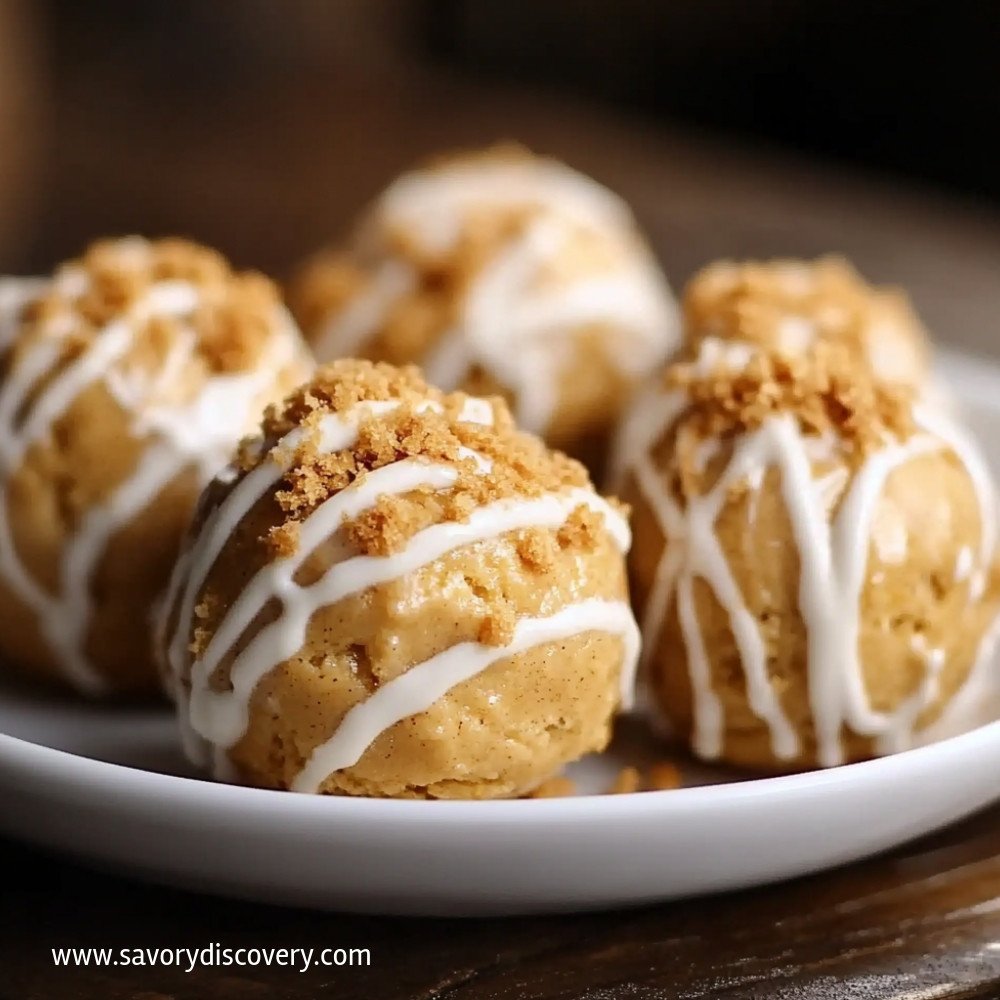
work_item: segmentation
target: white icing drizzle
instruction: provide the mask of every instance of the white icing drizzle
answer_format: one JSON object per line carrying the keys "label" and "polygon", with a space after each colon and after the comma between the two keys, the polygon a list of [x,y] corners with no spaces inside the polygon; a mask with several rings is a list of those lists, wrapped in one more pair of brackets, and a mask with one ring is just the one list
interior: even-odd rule
{"label": "white icing drizzle", "polygon": [[975,564],[975,557],[972,549],[968,546],[963,546],[960,550],[957,557],[954,576],[954,582],[959,583],[964,582],[972,576]]}
{"label": "white icing drizzle", "polygon": [[[830,444],[804,435],[792,414],[776,416],[737,441],[728,466],[710,492],[681,507],[654,466],[649,449],[663,435],[683,407],[683,396],[650,393],[626,423],[622,474],[630,472],[639,491],[656,516],[667,542],[656,573],[643,617],[644,654],[653,657],[671,599],[676,599],[679,623],[687,651],[694,703],[694,748],[703,758],[718,758],[723,748],[724,716],[721,702],[711,683],[710,666],[694,604],[694,581],[704,580],[727,613],[745,674],[750,708],[770,728],[773,754],[781,761],[796,758],[800,743],[769,681],[767,658],[761,631],[736,584],[714,527],[732,485],[749,481],[758,492],[770,467],[780,472],[781,488],[801,564],[799,608],[807,628],[809,694],[820,764],[833,767],[843,761],[842,733],[845,726],[876,741],[879,751],[889,753],[913,744],[918,717],[936,698],[944,657],[942,650],[915,649],[924,660],[927,674],[916,692],[892,713],[878,713],[870,706],[859,655],[860,609],[879,501],[891,472],[922,454],[948,448],[961,460],[976,491],[980,510],[982,545],[978,556],[960,557],[959,571],[973,576],[969,599],[981,598],[996,544],[995,497],[986,467],[968,436],[936,409],[916,408],[915,419],[920,432],[902,444],[890,442],[868,458],[849,483],[846,476],[815,478],[813,460],[835,457]],[[718,346],[711,343],[705,353],[712,361],[702,366],[712,371],[718,360]],[[728,357],[732,365],[741,364],[738,352]],[[839,496],[843,495],[837,514],[830,514]]]}
{"label": "white icing drizzle", "polygon": [[496,647],[470,642],[458,644],[412,667],[405,673],[386,684],[348,712],[331,738],[314,750],[308,762],[293,783],[293,791],[316,792],[331,773],[355,765],[378,736],[400,721],[426,710],[455,687],[479,674],[494,664],[543,644],[595,632],[620,635],[625,647],[625,663],[634,663],[638,655],[639,634],[627,602],[589,599],[568,606],[548,617],[523,618],[518,621],[512,640],[504,646]]}
{"label": "white icing drizzle", "polygon": [[931,648],[924,633],[915,633],[911,638],[910,645],[912,650],[924,663],[927,673],[925,682],[928,686],[928,694],[927,701],[932,702],[938,695],[940,674],[946,664],[947,656],[946,652],[942,647]]}
{"label": "white icing drizzle", "polygon": [[[676,344],[678,321],[672,295],[649,251],[639,242],[628,206],[604,187],[558,163],[541,159],[528,162],[465,163],[404,175],[387,190],[375,207],[369,234],[405,232],[425,254],[440,255],[453,249],[468,213],[483,205],[495,210],[530,208],[534,213],[528,223],[478,275],[467,290],[453,327],[444,333],[423,364],[431,381],[447,389],[458,387],[477,364],[515,394],[515,413],[520,424],[535,433],[545,432],[558,402],[558,377],[575,335],[583,328],[604,325],[617,331],[618,341],[608,349],[607,361],[632,380],[654,369]],[[417,275],[410,264],[392,257],[377,267],[366,291],[332,319],[318,337],[318,353],[323,359],[358,352],[378,331],[392,307],[416,285]],[[546,285],[544,274],[571,247],[582,230],[615,240],[620,262],[603,274],[586,276],[568,282],[563,275]]]}
{"label": "white icing drizzle", "polygon": [[[37,617],[39,628],[68,680],[83,692],[98,694],[106,685],[84,652],[91,615],[91,578],[110,540],[131,521],[182,471],[193,467],[203,486],[226,461],[233,446],[249,429],[275,373],[304,351],[301,339],[284,309],[277,316],[271,353],[252,372],[211,377],[193,401],[167,402],[169,382],[191,358],[196,345],[193,330],[178,338],[162,371],[150,378],[128,377],[116,366],[131,349],[137,332],[151,315],[187,319],[199,304],[199,290],[187,282],[165,281],[155,285],[128,312],[99,331],[85,351],[52,379],[33,402],[19,427],[14,421],[40,378],[48,374],[61,355],[65,338],[73,333],[73,321],[63,316],[53,321],[7,375],[0,388],[0,577]],[[48,593],[21,563],[12,537],[6,493],[9,480],[21,466],[32,446],[42,441],[83,391],[100,382],[133,418],[131,433],[149,442],[130,476],[101,504],[87,511],[62,551],[56,593]],[[59,271],[51,284],[71,299],[87,291],[87,273],[72,265]],[[10,345],[17,331],[16,319],[6,322],[0,307],[0,349]],[[32,281],[20,291],[19,308],[50,286],[50,282]],[[146,241],[132,239],[119,243],[124,253],[147,253]],[[4,290],[4,304],[15,296]]]}
{"label": "white icing drizzle", "polygon": [[[188,754],[198,763],[227,760],[225,751],[240,741],[248,726],[252,695],[263,677],[302,647],[312,615],[317,610],[423,567],[453,550],[530,527],[559,527],[582,505],[601,514],[610,537],[624,554],[631,542],[625,518],[590,489],[576,488],[532,498],[499,500],[474,510],[466,521],[437,523],[416,533],[400,552],[387,556],[356,555],[334,564],[318,579],[306,587],[295,582],[296,573],[314,550],[334,534],[342,523],[372,508],[381,496],[403,494],[424,485],[441,491],[454,485],[459,475],[454,466],[408,458],[377,469],[325,501],[302,522],[296,553],[275,559],[249,580],[216,629],[211,641],[190,667],[190,692],[181,684],[197,598],[215,562],[238,524],[289,468],[303,432],[296,429],[280,441],[265,460],[242,479],[212,513],[176,568],[166,604],[168,617],[176,613],[167,653]],[[570,634],[607,627],[627,639],[621,678],[623,706],[630,704],[638,648],[623,618],[638,632],[627,606],[620,602],[577,602],[550,619],[527,619],[510,647],[479,647],[475,642],[453,648],[462,652],[433,661],[453,665],[433,674],[437,680],[469,668],[459,681],[494,662],[516,654],[510,650],[527,637],[576,623]],[[423,701],[429,689],[418,680],[427,673],[426,664],[411,668],[415,678],[383,695],[359,718],[388,720],[382,728],[370,730],[357,758],[387,725],[425,710],[440,694]],[[351,447],[363,421],[397,407],[396,401],[360,404],[343,414],[325,416],[320,427],[320,448],[331,453]],[[269,601],[280,600],[280,617],[261,628],[230,663],[228,690],[214,691],[209,683],[214,672]],[[469,399],[459,419],[486,424],[492,422],[492,409],[487,401]],[[486,472],[490,461],[472,451],[467,454]]]}
{"label": "white icing drizzle", "polygon": [[[948,738],[1000,719],[1000,672],[996,670],[995,652],[1000,633],[1000,616],[998,616],[986,631],[981,640],[967,681],[946,706],[940,718],[918,734],[917,744],[924,745]],[[938,651],[930,651],[931,656]]]}
{"label": "white icing drizzle", "polygon": [[361,350],[365,342],[381,324],[395,303],[414,289],[417,275],[409,265],[394,259],[388,259],[380,264],[371,276],[369,285],[323,330],[314,347],[318,357],[329,359],[354,356]]}
{"label": "white icing drizzle", "polygon": [[608,486],[613,493],[621,494],[625,489],[628,473],[636,471],[639,462],[655,445],[660,437],[679,415],[686,405],[686,395],[681,392],[666,392],[660,385],[649,383],[640,390],[620,424],[609,459]]}
{"label": "white icing drizzle", "polygon": [[580,225],[621,229],[632,225],[632,214],[625,202],[608,189],[582,174],[556,161],[541,157],[521,161],[479,160],[457,161],[447,166],[409,172],[396,180],[383,194],[379,204],[380,211],[393,226],[415,234],[428,252],[442,254],[448,252],[461,235],[462,219],[471,211],[483,206],[510,209],[533,207],[555,210]]}

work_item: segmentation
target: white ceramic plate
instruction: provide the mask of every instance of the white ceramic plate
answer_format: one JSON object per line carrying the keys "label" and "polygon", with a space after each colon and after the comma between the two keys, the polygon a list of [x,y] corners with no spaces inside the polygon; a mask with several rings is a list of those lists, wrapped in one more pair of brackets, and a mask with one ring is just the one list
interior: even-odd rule
{"label": "white ceramic plate", "polygon": [[[893,757],[814,774],[736,782],[720,771],[689,766],[686,779],[697,786],[671,792],[507,802],[410,802],[318,798],[212,784],[193,777],[175,749],[172,719],[165,711],[116,709],[46,699],[18,689],[0,689],[0,831],[113,869],[161,882],[268,902],[381,913],[461,915],[507,914],[612,907],[746,887],[817,871],[882,851],[968,815],[1000,797],[1000,722]],[[958,392],[996,467],[1000,471],[1000,369],[967,359],[948,356],[941,367]],[[619,745],[609,754],[580,763],[574,774],[583,790],[606,787],[621,763],[663,753],[635,726],[625,725]]]}

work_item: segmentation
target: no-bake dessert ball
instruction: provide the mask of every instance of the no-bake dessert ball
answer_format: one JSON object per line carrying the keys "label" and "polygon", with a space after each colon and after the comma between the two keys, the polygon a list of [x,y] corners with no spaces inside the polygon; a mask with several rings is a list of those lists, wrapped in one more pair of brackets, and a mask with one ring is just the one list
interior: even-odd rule
{"label": "no-bake dessert ball", "polygon": [[182,241],[130,238],[98,243],[45,279],[4,279],[0,284],[0,652],[4,666],[95,694],[144,694],[159,691],[152,639],[151,609],[164,590],[197,498],[268,404],[308,377],[312,367],[305,344],[271,283],[256,274],[235,274],[215,252]]}
{"label": "no-bake dessert ball", "polygon": [[506,396],[520,425],[579,458],[597,462],[610,430],[637,379],[657,369],[676,343],[676,308],[672,295],[626,204],[607,189],[561,163],[509,146],[438,161],[397,178],[369,210],[346,247],[319,255],[292,285],[290,303],[321,360],[347,356],[422,365],[430,382],[443,388]]}
{"label": "no-bake dessert ball", "polygon": [[234,465],[207,490],[165,606],[163,646],[189,756],[224,779],[313,793],[420,798],[498,798],[526,794],[579,756],[606,746],[613,715],[631,688],[639,635],[629,606],[624,559],[630,536],[621,509],[596,495],[582,466],[515,428],[504,403],[431,389],[414,369],[342,360],[321,369],[314,380],[267,413],[260,436],[245,443]]}
{"label": "no-bake dessert ball", "polygon": [[987,657],[1000,605],[995,559],[996,513],[994,490],[979,454],[967,435],[938,410],[915,402],[911,392],[879,381],[849,351],[824,343],[805,353],[786,354],[706,339],[694,359],[668,367],[657,392],[646,395],[625,447],[623,496],[634,505],[635,544],[630,562],[653,700],[676,731],[702,757],[769,771],[831,766],[906,748],[953,707],[992,664]]}
{"label": "no-bake dessert ball", "polygon": [[818,341],[837,343],[885,380],[923,389],[929,378],[930,351],[929,338],[905,294],[900,289],[870,286],[846,260],[831,256],[812,261],[784,260],[739,263],[724,261],[708,265],[687,286],[682,307],[687,346],[695,348],[706,338],[741,341],[789,353],[808,352]]}

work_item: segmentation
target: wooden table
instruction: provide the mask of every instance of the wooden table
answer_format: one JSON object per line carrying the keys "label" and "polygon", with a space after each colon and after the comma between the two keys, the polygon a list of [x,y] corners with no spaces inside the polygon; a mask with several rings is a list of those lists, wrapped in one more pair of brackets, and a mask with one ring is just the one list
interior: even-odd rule
{"label": "wooden table", "polygon": [[[888,857],[779,887],[637,911],[572,917],[466,921],[380,919],[291,911],[212,899],[132,884],[0,842],[0,991],[1,1000],[169,1000],[251,1000],[255,998],[363,1000],[522,1000],[539,997],[572,1000],[667,1000],[674,997],[737,1000],[965,1000],[1000,997],[1000,810],[991,811],[942,835]],[[370,968],[291,970],[54,969],[51,947],[200,947],[212,942],[234,947],[355,947],[371,949]]]}
{"label": "wooden table", "polygon": [[[31,243],[1,264],[42,269],[98,233],[131,230],[185,232],[220,246],[239,260],[278,272],[336,232],[393,173],[427,151],[512,136],[566,158],[617,188],[632,201],[676,283],[715,255],[848,253],[874,279],[905,282],[940,338],[985,352],[996,348],[1000,304],[1000,220],[996,210],[756,152],[526,94],[491,91],[414,71],[387,84],[374,78],[303,76],[293,86],[270,77],[224,89],[151,93],[135,68],[87,74],[85,59],[77,76],[59,82],[70,98],[58,106],[48,198]],[[781,887],[627,913],[563,918],[474,922],[408,921],[300,913],[203,898],[124,882],[0,842],[0,1000],[56,998],[156,1000],[198,998],[510,998],[549,997],[636,1000],[679,997],[929,1000],[1000,996],[1000,812],[993,811],[896,855]],[[371,969],[288,971],[54,970],[49,949],[66,946],[200,946],[214,941],[237,946],[369,947]]]}

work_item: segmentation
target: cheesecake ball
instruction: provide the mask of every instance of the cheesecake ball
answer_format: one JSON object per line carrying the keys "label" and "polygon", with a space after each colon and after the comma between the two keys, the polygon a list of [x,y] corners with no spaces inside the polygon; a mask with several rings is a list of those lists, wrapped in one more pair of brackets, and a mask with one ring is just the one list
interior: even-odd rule
{"label": "cheesecake ball", "polygon": [[630,565],[652,699],[674,729],[702,757],[769,772],[832,766],[908,748],[957,703],[992,664],[988,658],[1000,604],[1000,583],[996,570],[996,503],[993,486],[974,443],[940,411],[914,402],[912,394],[878,380],[848,352],[824,344],[804,354],[784,355],[708,340],[695,360],[668,367],[656,394],[647,395],[623,464],[623,496],[633,504],[635,540]]}
{"label": "cheesecake ball", "polygon": [[502,147],[437,162],[399,177],[375,202],[345,246],[318,256],[291,286],[290,303],[320,359],[357,356],[399,364],[419,363],[430,382],[445,389],[505,395],[522,427],[590,464],[598,463],[610,431],[637,380],[658,368],[677,342],[676,307],[670,291],[626,204],[609,190],[560,163],[517,148]]}
{"label": "cheesecake ball", "polygon": [[839,344],[883,380],[923,389],[929,383],[931,350],[928,336],[904,292],[894,288],[872,287],[845,260],[835,257],[824,257],[812,262],[790,260],[738,263],[726,261],[711,264],[694,277],[686,288],[683,300],[683,319],[687,346],[694,351],[704,339],[735,340],[785,352],[804,353],[820,341]]}
{"label": "cheesecake ball", "polygon": [[131,238],[98,243],[46,279],[4,279],[0,284],[0,660],[6,668],[93,694],[144,695],[160,691],[150,625],[152,607],[164,591],[200,491],[227,462],[238,441],[258,423],[264,407],[309,376],[312,367],[305,344],[270,282],[256,274],[236,274],[217,253],[182,241]]}
{"label": "cheesecake ball", "polygon": [[630,695],[639,637],[628,600],[624,558],[630,535],[621,509],[596,495],[582,466],[516,429],[503,402],[443,393],[427,385],[415,370],[361,361],[341,361],[320,369],[316,379],[268,413],[258,437],[244,445],[236,462],[206,493],[166,604],[162,642],[189,756],[225,780],[311,793],[411,798],[501,798],[527,793],[581,755],[606,747],[614,713]]}

